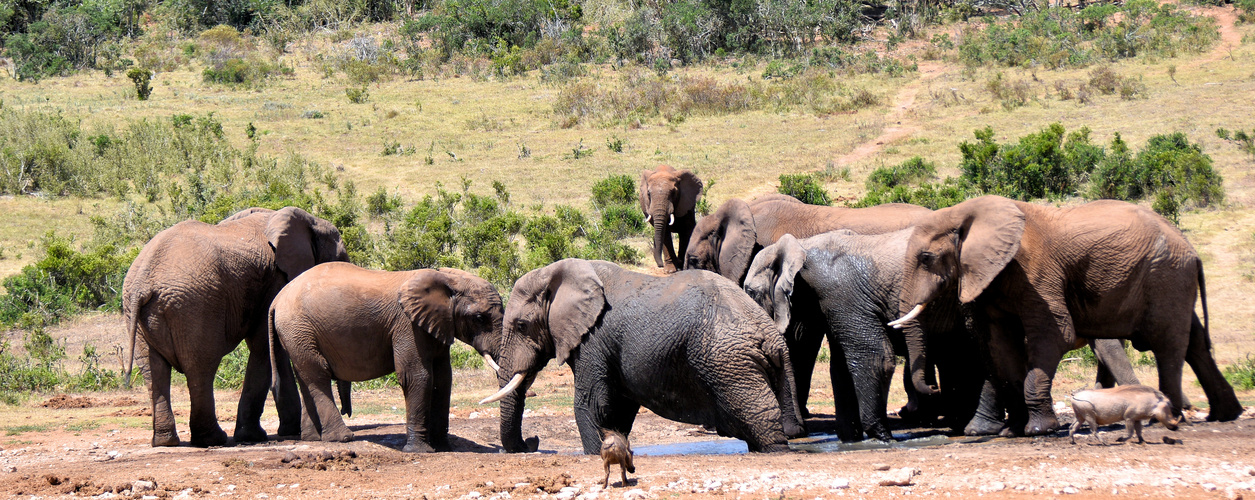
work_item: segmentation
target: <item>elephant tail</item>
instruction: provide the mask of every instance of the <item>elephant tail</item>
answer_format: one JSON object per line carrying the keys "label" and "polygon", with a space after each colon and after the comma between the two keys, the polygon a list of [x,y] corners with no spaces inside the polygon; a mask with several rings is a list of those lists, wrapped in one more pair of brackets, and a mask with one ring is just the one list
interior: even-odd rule
{"label": "elephant tail", "polygon": [[130,389],[134,362],[135,349],[140,326],[138,319],[140,309],[148,302],[152,295],[148,290],[134,295],[123,303],[123,312],[126,323],[126,333],[128,337],[126,352],[126,361],[123,373],[123,384],[125,388]]}
{"label": "elephant tail", "polygon": [[800,412],[793,371],[787,347],[781,335],[773,335],[763,346],[764,352],[775,376],[771,377],[777,385],[777,397],[781,412],[781,422],[786,436],[790,438],[806,436],[805,425]]}
{"label": "elephant tail", "polygon": [[268,310],[266,323],[268,332],[267,335],[269,351],[271,375],[272,387],[272,392],[278,392],[279,386],[279,357],[276,350],[282,348],[280,341],[277,337],[278,333],[275,327],[275,309],[271,306]]}
{"label": "elephant tail", "polygon": [[1205,349],[1210,351],[1211,347],[1209,314],[1207,302],[1207,296],[1205,282],[1205,276],[1202,259],[1196,258],[1199,290],[1201,303],[1203,314],[1203,325],[1204,337],[1206,344]]}

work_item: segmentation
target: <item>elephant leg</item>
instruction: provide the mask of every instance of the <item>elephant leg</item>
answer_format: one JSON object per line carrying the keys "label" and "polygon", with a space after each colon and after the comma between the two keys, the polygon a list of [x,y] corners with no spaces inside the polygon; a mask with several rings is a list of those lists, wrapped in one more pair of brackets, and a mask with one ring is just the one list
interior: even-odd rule
{"label": "elephant leg", "polygon": [[171,366],[155,349],[149,349],[148,362],[150,377],[149,389],[152,402],[153,434],[151,445],[155,447],[170,446],[178,446],[179,442],[173,412],[171,407],[170,390]]}
{"label": "elephant leg", "polygon": [[298,393],[301,399],[300,430],[300,440],[307,441],[321,441],[321,424],[317,412],[317,406],[314,402],[313,396],[308,384],[302,377],[299,371],[294,374],[294,377],[298,383]]}
{"label": "elephant leg", "polygon": [[[421,356],[415,356],[416,359],[398,359],[396,365],[398,380],[402,388],[406,409],[406,444],[402,451],[409,453],[428,453],[436,451],[430,443],[433,430],[428,425],[434,417],[430,414],[433,409],[436,390],[435,385],[435,359],[425,359]],[[445,358],[446,366],[449,361]]]}
{"label": "elephant leg", "polygon": [[601,429],[610,429],[619,432],[625,436],[629,436],[637,413],[640,407],[639,403],[622,396],[605,378],[606,369],[604,360],[591,358],[580,359],[582,371],[576,378],[575,413],[576,421],[585,454],[599,455],[602,442]]}
{"label": "elephant leg", "polygon": [[1053,402],[1051,394],[1053,377],[1066,348],[1058,343],[1044,342],[1040,345],[1029,344],[1029,370],[1024,383],[1024,398],[1029,414],[1029,419],[1024,428],[1025,435],[1042,435],[1056,430],[1059,426],[1059,421],[1053,409]]}
{"label": "elephant leg", "polygon": [[293,360],[296,375],[301,384],[301,389],[305,409],[304,413],[310,421],[309,429],[302,422],[302,439],[309,440],[320,439],[325,442],[347,442],[353,440],[353,434],[345,425],[335,404],[332,394],[332,379],[329,367],[325,359],[320,354]]}
{"label": "elephant leg", "polygon": [[836,433],[839,439],[844,442],[856,442],[863,440],[863,429],[859,416],[859,407],[853,380],[849,371],[846,354],[840,343],[830,335],[829,339],[830,359],[829,371],[832,383],[834,400]]}
{"label": "elephant leg", "polygon": [[190,367],[186,374],[191,405],[189,423],[191,430],[191,445],[199,447],[222,446],[228,444],[228,436],[219,426],[216,416],[216,406],[213,393],[213,382],[220,359],[216,359],[211,362],[212,368],[201,366]]}
{"label": "elephant leg", "polygon": [[452,380],[452,370],[450,361],[446,354],[443,358],[436,359],[433,364],[433,389],[430,406],[427,417],[428,442],[437,451],[451,451],[449,440],[449,415]]}
{"label": "elephant leg", "polygon": [[750,452],[780,452],[789,451],[787,437],[784,431],[781,418],[781,411],[767,376],[763,372],[746,370],[744,379],[738,381],[712,376],[705,381],[711,388],[716,400],[721,422],[720,427],[730,429],[737,438],[746,441]]}
{"label": "elephant leg", "polygon": [[245,339],[250,352],[237,411],[237,419],[233,438],[237,443],[254,442],[265,442],[268,436],[259,422],[265,405],[267,390],[271,385],[271,373],[269,345],[265,338],[266,332],[258,332]]}
{"label": "elephant leg", "polygon": [[1140,383],[1129,360],[1125,347],[1125,341],[1116,339],[1093,339],[1089,342],[1098,362],[1098,371],[1096,379],[1096,383],[1102,387],[1108,388],[1117,385],[1136,385]]}
{"label": "elephant leg", "polygon": [[794,373],[797,403],[803,418],[809,418],[810,414],[806,407],[812,380],[813,371],[824,337],[823,332],[809,323],[801,321],[792,321],[786,336],[790,360]]}
{"label": "elephant leg", "polygon": [[881,325],[873,318],[869,321],[859,321],[865,318],[846,318],[850,322],[842,328],[832,328],[834,332],[844,332],[839,337],[845,354],[848,370],[851,376],[855,393],[860,421],[868,437],[884,441],[892,441],[893,437],[885,425],[887,398],[896,363],[893,348]]}
{"label": "elephant leg", "polygon": [[663,251],[664,265],[667,272],[674,272],[682,268],[682,264],[677,257],[671,229],[670,228],[663,232],[664,239],[663,241],[664,247]]}
{"label": "elephant leg", "polygon": [[[1244,411],[1231,386],[1224,377],[1211,354],[1209,336],[1196,314],[1192,319],[1190,338],[1185,357],[1190,366],[1195,373],[1208,399],[1209,406],[1208,421],[1229,421],[1237,419]],[[1173,400],[1174,407],[1178,401]]]}
{"label": "elephant leg", "polygon": [[1007,427],[1004,408],[1000,405],[995,384],[992,380],[985,380],[982,385],[976,410],[964,428],[964,434],[969,436],[988,435],[995,435],[1000,433]]}
{"label": "elephant leg", "polygon": [[295,379],[292,370],[290,358],[288,352],[279,344],[278,339],[274,339],[273,353],[274,363],[273,370],[276,376],[271,389],[279,419],[278,436],[299,436],[301,432],[302,408],[301,395],[298,391]]}
{"label": "elephant leg", "polygon": [[677,219],[677,223],[674,231],[678,237],[678,246],[675,251],[678,259],[674,261],[677,269],[683,269],[683,260],[687,252],[693,231],[696,225],[696,212],[690,212],[690,213]]}

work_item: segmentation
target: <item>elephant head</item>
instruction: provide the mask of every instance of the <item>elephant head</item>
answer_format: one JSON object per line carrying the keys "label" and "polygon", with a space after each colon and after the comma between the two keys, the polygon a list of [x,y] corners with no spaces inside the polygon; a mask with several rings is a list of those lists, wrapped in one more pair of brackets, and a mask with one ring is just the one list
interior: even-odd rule
{"label": "elephant head", "polygon": [[733,199],[724,203],[716,212],[699,220],[692,234],[692,239],[685,255],[685,269],[703,269],[717,273],[739,284],[745,276],[746,270],[754,254],[756,239],[754,220],[749,204],[742,200]]}
{"label": "elephant head", "polygon": [[1010,200],[996,196],[982,196],[932,213],[919,219],[908,242],[900,302],[900,313],[905,315],[889,324],[899,328],[920,314],[928,302],[939,296],[947,287],[957,284],[960,302],[967,304],[976,299],[1017,254],[1025,226],[1025,214]]}
{"label": "elephant head", "polygon": [[534,451],[534,444],[523,443],[521,431],[525,394],[538,373],[553,357],[560,364],[567,361],[596,323],[606,304],[602,281],[587,261],[567,259],[527,273],[515,283],[505,312],[498,377],[502,390],[480,402],[485,404],[501,399],[500,429],[503,445],[508,452]]}
{"label": "elephant head", "polygon": [[331,222],[314,216],[299,208],[293,207],[286,207],[271,214],[265,228],[265,234],[270,247],[274,252],[276,268],[286,276],[288,282],[315,265],[325,262],[338,261],[348,262],[348,256],[339,231]]}
{"label": "elephant head", "polygon": [[503,316],[502,300],[496,289],[487,281],[463,270],[447,268],[435,269],[418,270],[398,291],[398,302],[410,318],[417,331],[425,331],[445,345],[450,345],[455,338],[471,346],[483,357],[486,364],[495,370],[500,369],[493,358],[499,355],[499,347]]}
{"label": "elephant head", "polygon": [[[688,170],[678,171],[668,165],[663,165],[654,170],[647,170],[642,172],[639,195],[640,206],[646,221],[654,226],[654,246],[653,253],[657,266],[662,267],[669,263],[679,268],[684,264],[677,261],[674,251],[670,251],[664,262],[664,246],[670,249],[670,233],[667,227],[675,225],[676,219],[682,217],[695,218],[694,210],[702,191],[703,183],[697,176]],[[686,250],[681,248],[681,255]]]}

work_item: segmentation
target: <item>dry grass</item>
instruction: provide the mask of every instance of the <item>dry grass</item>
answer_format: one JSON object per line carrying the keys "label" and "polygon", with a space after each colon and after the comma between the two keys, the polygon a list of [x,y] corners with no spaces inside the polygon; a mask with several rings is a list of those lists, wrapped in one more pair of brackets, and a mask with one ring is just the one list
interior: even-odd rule
{"label": "dry grass", "polygon": [[[1248,156],[1213,135],[1217,127],[1250,129],[1255,115],[1255,45],[1241,44],[1192,58],[1114,63],[1110,69],[1145,86],[1132,101],[1093,91],[1088,103],[1059,97],[1058,87],[1076,88],[1091,79],[1091,69],[1049,71],[964,69],[958,64],[939,62],[936,75],[840,77],[844,87],[867,89],[881,104],[847,114],[765,110],[689,116],[676,123],[660,118],[609,128],[580,123],[565,129],[553,111],[560,87],[543,83],[537,72],[502,82],[447,75],[415,82],[400,78],[369,85],[370,101],[351,105],[343,92],[350,83],[342,74],[326,78],[314,56],[328,41],[317,39],[297,43],[281,62],[294,68],[294,76],[277,78],[258,89],[235,89],[203,83],[199,67],[156,74],[150,101],[136,101],[130,80],[93,73],[43,80],[37,85],[0,80],[0,97],[6,107],[63,110],[66,115],[82,118],[86,129],[120,127],[129,119],[165,120],[173,114],[214,112],[237,147],[245,147],[245,126],[255,124],[263,153],[297,152],[338,169],[364,193],[383,186],[411,199],[433,192],[435,182],[455,187],[464,176],[483,189],[496,179],[507,183],[516,205],[584,204],[591,183],[609,174],[631,174],[663,163],[694,170],[716,185],[708,195],[712,208],[733,197],[750,197],[773,192],[779,174],[825,170],[835,159],[880,136],[887,127],[907,127],[911,132],[878,147],[873,154],[848,164],[850,176],[829,176],[828,189],[836,196],[859,197],[867,174],[877,166],[897,164],[917,154],[936,162],[941,176],[957,174],[958,142],[972,139],[972,130],[992,125],[1000,142],[1010,141],[1058,121],[1070,131],[1088,125],[1094,142],[1105,143],[1118,131],[1135,149],[1153,135],[1180,130],[1202,145],[1225,177],[1228,205],[1220,210],[1183,214],[1182,226],[1205,257],[1216,355],[1222,366],[1255,351],[1255,306],[1247,299],[1254,294],[1255,181]],[[0,199],[7,223],[0,225],[0,274],[12,274],[36,253],[25,245],[50,229],[84,238],[90,236],[89,216],[116,210],[117,200],[43,200],[22,197]],[[755,67],[685,67],[671,75],[727,84],[761,79],[762,64]],[[1034,98],[1008,112],[985,86],[1000,72]],[[611,66],[592,66],[582,85],[606,85],[619,81],[622,73]],[[417,154],[381,156],[381,146],[389,141],[417,150]],[[603,145],[613,135],[631,146],[619,154]],[[907,110],[894,109],[907,91],[918,93]],[[582,142],[594,154],[576,159],[569,153]],[[1250,37],[1255,26],[1237,26],[1238,35]],[[434,163],[424,162],[429,149]],[[312,109],[324,117],[309,118]]]}

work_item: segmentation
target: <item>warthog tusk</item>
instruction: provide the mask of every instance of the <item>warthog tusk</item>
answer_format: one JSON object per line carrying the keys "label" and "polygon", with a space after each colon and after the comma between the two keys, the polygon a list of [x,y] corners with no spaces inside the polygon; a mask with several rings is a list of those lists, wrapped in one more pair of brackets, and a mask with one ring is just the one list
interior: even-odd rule
{"label": "warthog tusk", "polygon": [[888,323],[888,325],[896,329],[901,329],[905,323],[916,318],[924,310],[924,304],[919,304],[912,309],[908,314],[898,319]]}
{"label": "warthog tusk", "polygon": [[483,354],[483,358],[487,366],[491,367],[495,371],[500,371],[500,366],[493,360],[489,354]]}
{"label": "warthog tusk", "polygon": [[522,382],[524,377],[523,373],[516,373],[507,385],[496,393],[480,401],[479,404],[487,404],[498,401],[517,389]]}

